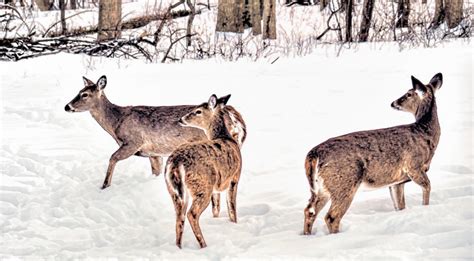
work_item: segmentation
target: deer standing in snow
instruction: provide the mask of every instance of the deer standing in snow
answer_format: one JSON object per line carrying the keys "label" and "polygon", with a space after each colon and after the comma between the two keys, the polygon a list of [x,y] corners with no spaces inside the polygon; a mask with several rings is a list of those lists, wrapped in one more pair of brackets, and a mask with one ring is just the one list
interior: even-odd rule
{"label": "deer standing in snow", "polygon": [[[228,131],[225,125],[225,101],[219,101],[216,96],[212,95],[207,103],[202,104],[181,118],[180,123],[185,126],[198,128],[204,130],[209,140],[183,145],[173,152],[167,160],[165,175],[167,187],[175,207],[176,213],[176,245],[181,248],[182,237],[185,219],[187,217],[197,240],[201,248],[207,247],[202,233],[199,224],[199,217],[212,200],[212,208],[214,217],[219,216],[220,206],[220,192],[227,191],[227,205],[229,218],[233,222],[237,223],[236,204],[237,187],[241,172],[241,155],[239,145]],[[191,208],[187,210],[188,198],[191,198]]]}
{"label": "deer standing in snow", "polygon": [[413,181],[423,189],[423,205],[428,205],[431,187],[427,174],[429,167],[440,137],[440,128],[438,120],[435,93],[442,85],[442,74],[438,73],[432,79],[429,84],[425,85],[412,76],[412,89],[391,104],[393,108],[414,114],[416,121],[410,124],[381,129],[357,132],[329,139],[315,147],[306,155],[305,168],[310,187],[311,195],[309,202],[304,211],[305,215],[304,232],[305,236],[311,234],[312,227],[318,213],[330,199],[331,205],[325,218],[330,234],[339,232],[340,221],[348,209],[358,188],[362,185],[372,188],[379,188],[389,186],[395,209],[400,210],[405,208],[404,192],[404,183]]}
{"label": "deer standing in snow", "polygon": [[[66,112],[78,112],[89,111],[102,128],[109,133],[120,146],[118,150],[112,154],[102,188],[107,188],[111,183],[112,176],[116,163],[133,155],[149,157],[153,175],[159,175],[161,170],[162,158],[168,155],[179,146],[186,143],[207,140],[206,134],[202,130],[195,128],[185,128],[177,122],[180,118],[196,108],[196,105],[167,106],[154,107],[150,106],[128,106],[124,107],[113,104],[107,98],[104,92],[107,82],[106,76],[102,76],[96,84],[83,76],[85,86],[70,103],[65,106]],[[231,106],[224,106],[222,110],[225,126],[241,147],[246,137],[246,126],[240,114]],[[230,97],[226,96],[218,99],[220,103],[225,103]]]}

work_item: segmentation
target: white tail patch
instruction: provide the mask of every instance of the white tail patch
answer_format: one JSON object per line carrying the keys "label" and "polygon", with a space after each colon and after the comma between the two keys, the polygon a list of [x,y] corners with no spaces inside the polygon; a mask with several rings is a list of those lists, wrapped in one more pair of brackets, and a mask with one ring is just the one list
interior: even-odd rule
{"label": "white tail patch", "polygon": [[233,124],[232,125],[233,128],[232,129],[233,132],[238,133],[238,139],[237,141],[240,148],[242,145],[242,140],[244,136],[244,129],[240,121],[238,121],[235,115],[230,111],[228,111],[228,114]]}
{"label": "white tail patch", "polygon": [[179,171],[181,182],[182,180],[183,188],[183,196],[182,200],[187,204],[189,195],[190,195],[189,191],[186,185],[185,179],[186,175],[186,171],[182,163],[179,167]]}
{"label": "white tail patch", "polygon": [[175,194],[178,194],[178,191],[174,187],[171,180],[171,176],[169,175],[171,175],[170,170],[171,172],[171,165],[173,164],[167,164],[165,170],[165,175],[167,186],[172,189]]}
{"label": "white tail patch", "polygon": [[[186,171],[183,165],[181,164],[178,168],[181,181],[184,187],[183,188],[183,196],[182,201],[183,199],[186,203],[187,202],[188,194],[188,190],[185,183],[185,175]],[[172,189],[175,194],[179,195],[179,191],[175,188],[171,179],[171,165],[173,164],[168,164],[166,165],[165,174],[166,182],[169,188],[170,187]]]}
{"label": "white tail patch", "polygon": [[314,172],[313,175],[313,189],[312,187],[313,192],[318,193],[320,189],[321,185],[320,187],[319,180],[321,179],[318,174],[319,174],[319,159],[317,159],[315,166]]}
{"label": "white tail patch", "polygon": [[324,182],[323,178],[319,176],[319,169],[320,171],[319,164],[319,160],[318,158],[315,164],[315,167],[313,175],[313,186],[312,191],[317,194],[320,193],[328,194],[328,193],[324,186]]}

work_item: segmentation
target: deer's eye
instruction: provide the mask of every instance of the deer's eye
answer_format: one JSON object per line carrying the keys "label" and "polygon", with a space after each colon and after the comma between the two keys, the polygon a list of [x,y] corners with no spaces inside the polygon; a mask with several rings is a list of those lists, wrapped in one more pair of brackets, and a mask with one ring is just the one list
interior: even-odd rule
{"label": "deer's eye", "polygon": [[90,95],[87,93],[83,93],[79,96],[81,96],[81,98],[86,98]]}
{"label": "deer's eye", "polygon": [[200,110],[198,110],[194,113],[197,115],[201,114],[203,112]]}
{"label": "deer's eye", "polygon": [[407,93],[407,96],[408,98],[412,96],[412,93]]}

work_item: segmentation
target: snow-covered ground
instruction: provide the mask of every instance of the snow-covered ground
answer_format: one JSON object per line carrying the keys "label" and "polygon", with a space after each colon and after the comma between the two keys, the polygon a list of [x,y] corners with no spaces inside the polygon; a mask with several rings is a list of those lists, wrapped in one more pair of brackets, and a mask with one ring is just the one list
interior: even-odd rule
{"label": "snow-covered ground", "polygon": [[[459,41],[443,44],[439,48],[398,51],[397,46],[360,45],[335,57],[335,47],[322,48],[308,57],[291,59],[281,58],[272,65],[263,60],[256,62],[219,63],[213,60],[175,64],[144,64],[139,61],[122,61],[63,54],[13,63],[0,63],[1,109],[1,138],[0,223],[1,227],[0,258],[53,258],[61,260],[73,258],[94,258],[209,259],[213,260],[248,259],[460,259],[474,259],[473,246],[474,189],[473,174],[473,112],[472,43]],[[107,96],[112,102],[122,105],[155,105],[196,104],[207,100],[210,94],[232,94],[230,101],[243,115],[248,125],[248,139],[243,148],[243,170],[237,198],[238,225],[228,221],[225,204],[220,218],[214,219],[209,208],[201,218],[201,226],[208,245],[207,249],[200,250],[187,220],[182,251],[175,246],[175,213],[162,176],[153,177],[147,158],[133,157],[117,164],[111,188],[100,190],[110,155],[118,147],[109,135],[86,113],[67,114],[63,108],[82,87],[82,74],[95,80],[103,74],[108,76]],[[412,122],[412,115],[390,109],[390,103],[411,87],[410,74],[427,83],[436,72],[443,72],[445,82],[437,95],[442,134],[429,174],[432,184],[431,205],[421,206],[421,189],[413,183],[406,184],[407,209],[395,213],[387,189],[359,193],[342,221],[342,233],[330,235],[322,219],[328,206],[319,214],[312,236],[303,236],[303,211],[309,197],[309,190],[303,168],[304,158],[309,149],[330,137],[353,131],[390,126]]]}

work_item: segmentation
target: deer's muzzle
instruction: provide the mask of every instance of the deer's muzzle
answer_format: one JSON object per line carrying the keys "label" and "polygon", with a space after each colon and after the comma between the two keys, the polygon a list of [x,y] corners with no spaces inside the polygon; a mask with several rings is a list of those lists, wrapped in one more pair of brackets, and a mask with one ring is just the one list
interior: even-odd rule
{"label": "deer's muzzle", "polygon": [[395,101],[391,103],[391,107],[397,110],[401,110],[400,106],[395,102],[397,101]]}
{"label": "deer's muzzle", "polygon": [[71,106],[69,105],[71,104],[67,104],[65,107],[65,111],[68,112],[75,112],[75,109]]}

